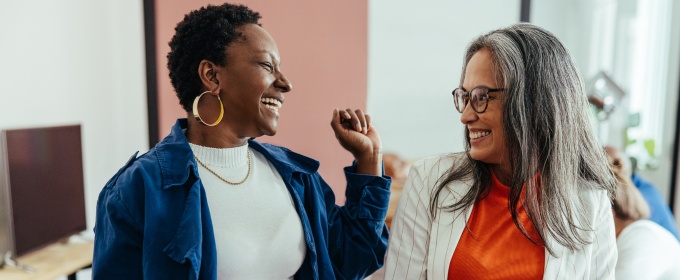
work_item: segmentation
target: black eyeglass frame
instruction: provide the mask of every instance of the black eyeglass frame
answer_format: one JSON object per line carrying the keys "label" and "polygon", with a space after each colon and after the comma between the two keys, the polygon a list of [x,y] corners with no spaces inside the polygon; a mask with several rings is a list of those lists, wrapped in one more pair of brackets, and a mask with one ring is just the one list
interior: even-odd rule
{"label": "black eyeglass frame", "polygon": [[[489,88],[485,86],[476,86],[467,92],[462,88],[460,87],[453,90],[452,93],[453,98],[456,109],[462,114],[465,108],[469,104],[476,113],[484,113],[488,106],[489,94],[491,92],[500,92],[505,90],[505,88]],[[476,102],[469,102],[474,97],[477,101],[482,94],[487,101],[484,103],[484,107],[480,111],[477,107]],[[459,90],[462,91],[462,96],[463,98],[467,97],[467,102],[461,107],[455,92]],[[471,93],[479,89],[486,90],[482,92],[475,95],[471,97]]]}

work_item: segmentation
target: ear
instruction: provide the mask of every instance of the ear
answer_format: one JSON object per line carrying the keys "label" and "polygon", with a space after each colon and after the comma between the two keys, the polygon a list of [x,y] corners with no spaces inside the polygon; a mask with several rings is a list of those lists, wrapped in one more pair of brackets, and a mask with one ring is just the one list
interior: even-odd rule
{"label": "ear", "polygon": [[204,91],[210,91],[214,95],[219,94],[219,81],[217,77],[217,65],[212,62],[208,60],[203,60],[199,63],[198,70],[199,77],[203,85]]}

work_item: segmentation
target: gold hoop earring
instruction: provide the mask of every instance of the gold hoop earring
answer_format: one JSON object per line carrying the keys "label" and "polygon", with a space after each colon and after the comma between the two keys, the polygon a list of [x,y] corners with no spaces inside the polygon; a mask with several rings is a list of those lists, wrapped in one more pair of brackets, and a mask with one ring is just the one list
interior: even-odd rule
{"label": "gold hoop earring", "polygon": [[198,104],[200,99],[204,94],[212,92],[210,91],[205,91],[195,98],[193,104],[193,115],[196,120],[200,123],[207,126],[214,126],[221,122],[222,118],[223,118],[224,110],[223,104],[219,96],[220,95],[216,95],[220,105],[220,113],[218,118],[214,123],[210,124],[207,123],[203,121],[198,112]]}

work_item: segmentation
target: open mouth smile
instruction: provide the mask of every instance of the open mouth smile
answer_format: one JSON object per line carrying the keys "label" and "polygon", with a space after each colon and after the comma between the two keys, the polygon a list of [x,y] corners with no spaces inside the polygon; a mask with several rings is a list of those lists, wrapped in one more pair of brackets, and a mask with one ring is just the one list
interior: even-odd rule
{"label": "open mouth smile", "polygon": [[488,131],[479,131],[477,132],[470,132],[469,134],[469,138],[472,140],[482,138],[489,135],[492,132]]}
{"label": "open mouth smile", "polygon": [[274,111],[278,112],[278,110],[282,107],[282,103],[284,103],[280,100],[275,98],[266,97],[264,97],[260,99],[260,102],[266,106],[264,107],[266,107]]}

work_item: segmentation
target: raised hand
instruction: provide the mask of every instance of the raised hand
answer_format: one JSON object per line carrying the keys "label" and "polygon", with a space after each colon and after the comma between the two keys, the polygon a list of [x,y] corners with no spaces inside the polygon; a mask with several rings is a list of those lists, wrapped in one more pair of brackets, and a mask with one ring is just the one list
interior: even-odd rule
{"label": "raised hand", "polygon": [[341,146],[350,152],[356,160],[357,165],[355,171],[358,173],[382,176],[382,149],[380,137],[375,128],[371,125],[370,116],[359,109],[353,111],[349,108],[345,110],[334,109],[331,124],[337,139]]}

